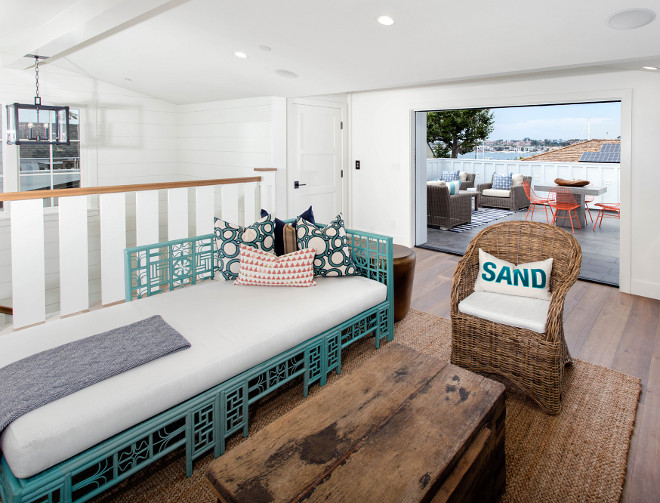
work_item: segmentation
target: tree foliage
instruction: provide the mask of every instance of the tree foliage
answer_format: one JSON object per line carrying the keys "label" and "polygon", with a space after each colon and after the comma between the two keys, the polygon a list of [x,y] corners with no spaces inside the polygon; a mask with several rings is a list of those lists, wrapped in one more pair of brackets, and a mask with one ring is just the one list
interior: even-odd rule
{"label": "tree foliage", "polygon": [[473,151],[480,141],[485,140],[494,129],[494,117],[490,109],[467,109],[465,110],[458,110],[431,112],[427,113],[427,142],[436,158],[445,157],[457,158],[459,154],[463,154]]}

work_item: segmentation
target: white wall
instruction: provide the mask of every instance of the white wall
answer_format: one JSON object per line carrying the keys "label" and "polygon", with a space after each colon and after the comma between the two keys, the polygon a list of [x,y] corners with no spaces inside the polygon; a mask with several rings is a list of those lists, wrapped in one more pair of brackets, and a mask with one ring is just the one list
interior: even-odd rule
{"label": "white wall", "polygon": [[[61,104],[81,109],[81,163],[83,184],[92,186],[179,180],[177,109],[175,105],[158,100],[115,86],[42,64],[40,68],[40,93],[44,104]],[[46,294],[48,312],[58,311],[59,307],[59,255],[57,218],[52,210],[45,210]],[[33,104],[34,90],[34,72],[0,69],[0,104],[17,102]],[[11,270],[9,224],[8,215],[0,213],[0,305],[11,305]],[[90,254],[89,258],[90,300],[92,304],[100,302],[100,245],[98,217],[91,210],[89,224]],[[3,144],[3,159],[5,178],[4,191],[17,190],[17,147]],[[127,216],[134,215],[134,198],[128,197]],[[128,231],[127,241],[134,244],[135,230],[133,224]]]}
{"label": "white wall", "polygon": [[351,100],[352,160],[361,159],[361,170],[352,172],[352,214],[354,227],[393,235],[397,243],[413,244],[414,171],[411,152],[413,111],[448,108],[499,106],[622,99],[621,226],[621,290],[660,299],[660,270],[657,266],[657,259],[660,255],[660,216],[654,204],[660,184],[657,143],[660,133],[660,75],[640,71],[579,73],[579,71],[550,73],[534,76],[503,78],[401,89],[354,93]]}

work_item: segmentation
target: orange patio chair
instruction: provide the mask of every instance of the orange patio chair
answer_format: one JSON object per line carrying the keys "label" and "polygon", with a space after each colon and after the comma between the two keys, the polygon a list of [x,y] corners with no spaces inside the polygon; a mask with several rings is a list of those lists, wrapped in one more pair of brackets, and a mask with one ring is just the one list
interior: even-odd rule
{"label": "orange patio chair", "polygon": [[[597,203],[594,205],[600,208],[594,224],[594,232],[597,225],[600,229],[600,224],[601,226],[603,217],[620,219],[620,203]],[[614,215],[606,215],[605,212],[608,211],[615,213]],[[600,217],[600,223],[598,222]]]}
{"label": "orange patio chair", "polygon": [[550,197],[548,204],[553,208],[554,208],[552,224],[555,224],[557,217],[559,211],[567,211],[573,233],[574,233],[573,216],[574,215],[579,229],[581,229],[581,224],[576,211],[580,206],[577,202],[572,192],[568,189],[564,187],[556,187],[549,193]]}
{"label": "orange patio chair", "polygon": [[595,196],[589,195],[585,195],[584,201],[585,213],[585,226],[587,225],[586,216],[588,215],[590,220],[593,222],[593,219],[590,213],[590,209],[588,205],[588,204],[593,202],[595,198]]}
{"label": "orange patio chair", "polygon": [[[528,216],[530,216],[530,220],[533,220],[533,215],[535,206],[539,205],[544,207],[546,215],[546,219],[547,223],[550,223],[547,212],[547,208],[549,203],[549,198],[543,198],[538,196],[534,191],[529,182],[525,180],[523,182],[523,186],[528,199],[529,199],[530,203],[525,219],[526,221]],[[530,209],[531,211],[531,217],[530,214]]]}

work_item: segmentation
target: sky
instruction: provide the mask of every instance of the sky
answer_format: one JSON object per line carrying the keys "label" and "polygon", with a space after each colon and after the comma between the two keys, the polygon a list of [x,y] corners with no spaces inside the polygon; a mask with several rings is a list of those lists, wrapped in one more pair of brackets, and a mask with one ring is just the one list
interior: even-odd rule
{"label": "sky", "polygon": [[615,139],[620,136],[620,102],[613,103],[598,103],[500,108],[491,109],[495,116],[494,129],[488,140],[517,140],[527,137],[538,140],[549,139],[588,139],[588,121],[590,121],[590,139]]}

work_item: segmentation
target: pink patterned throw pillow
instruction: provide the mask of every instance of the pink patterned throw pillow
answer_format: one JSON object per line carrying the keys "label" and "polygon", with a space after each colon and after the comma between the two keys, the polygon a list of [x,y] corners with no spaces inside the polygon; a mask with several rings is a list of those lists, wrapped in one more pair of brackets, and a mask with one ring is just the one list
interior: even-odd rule
{"label": "pink patterned throw pillow", "polygon": [[247,246],[240,244],[239,263],[239,269],[238,278],[234,281],[234,285],[277,286],[308,287],[316,285],[314,279],[313,263],[315,255],[314,249],[308,248],[296,251],[279,257],[269,253]]}

